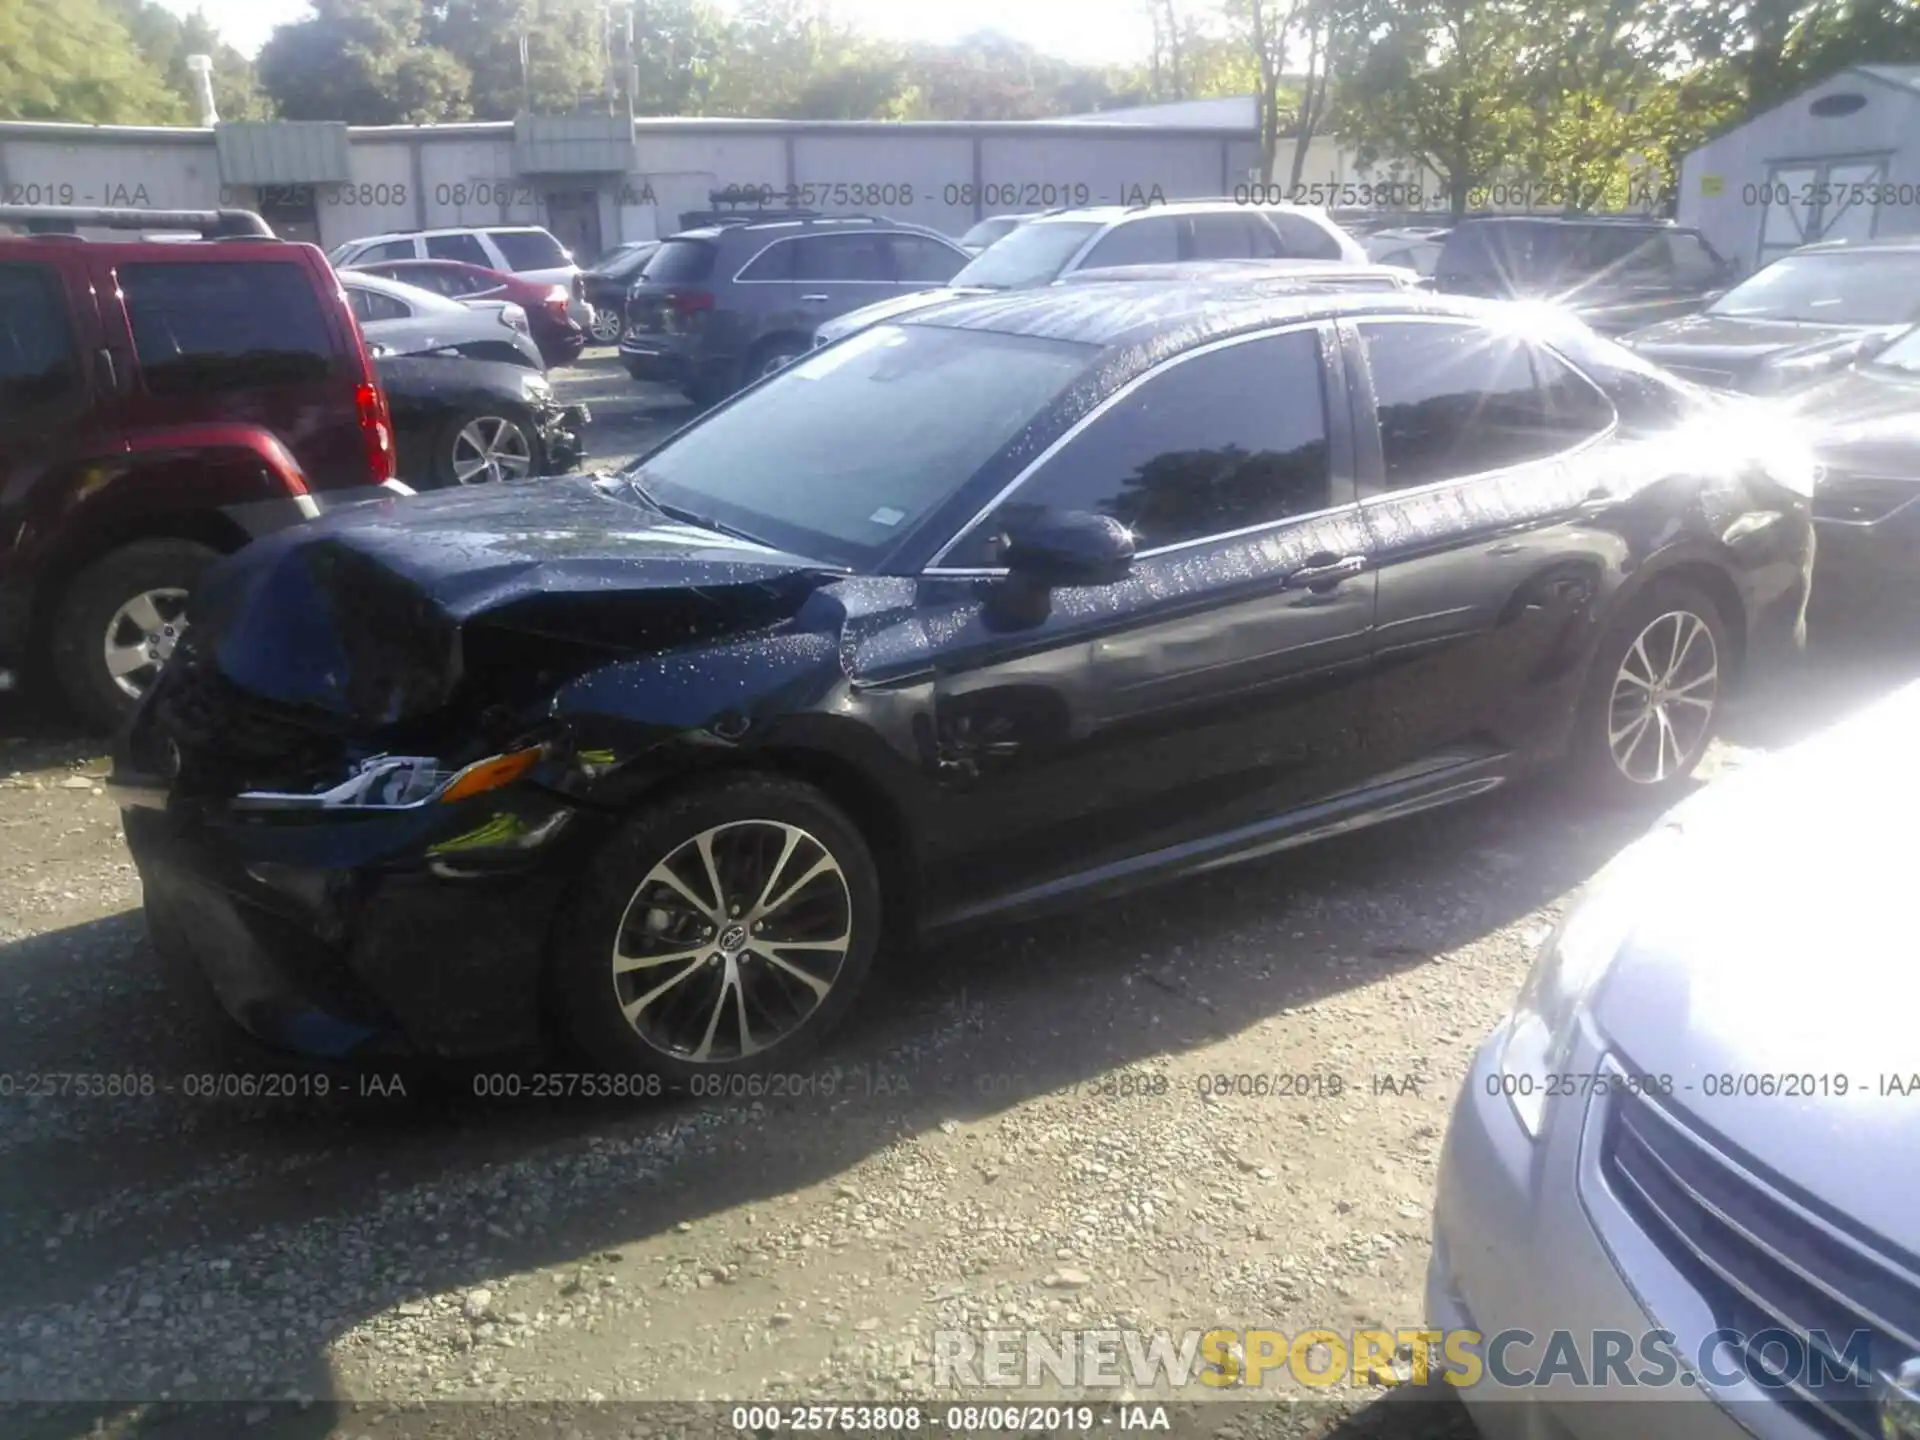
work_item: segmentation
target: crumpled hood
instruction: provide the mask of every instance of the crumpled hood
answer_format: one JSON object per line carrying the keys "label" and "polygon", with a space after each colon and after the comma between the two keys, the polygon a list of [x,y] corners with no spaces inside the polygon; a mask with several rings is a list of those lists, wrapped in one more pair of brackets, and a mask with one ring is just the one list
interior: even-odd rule
{"label": "crumpled hood", "polygon": [[582,476],[508,483],[369,503],[269,536],[214,568],[196,592],[191,615],[194,648],[243,689],[267,699],[373,725],[389,724],[444,704],[465,671],[464,637],[476,623],[518,629],[615,652],[640,653],[725,624],[764,624],[792,612],[830,571],[814,561],[663,518],[637,503],[617,498],[620,483]]}
{"label": "crumpled hood", "polygon": [[[1634,1072],[1674,1077],[1672,1102],[1769,1169],[1913,1252],[1920,1244],[1920,1094],[1880,1095],[1881,1077],[1920,1075],[1920,966],[1913,961],[1913,817],[1920,805],[1920,773],[1905,760],[1920,725],[1920,684],[1912,686],[1815,739],[1708,788],[1673,812],[1684,837],[1672,863],[1670,895],[1643,908],[1634,935],[1603,982],[1594,1005],[1594,1019]],[[1707,1077],[1800,1075],[1802,1094],[1707,1095]]]}
{"label": "crumpled hood", "polygon": [[824,322],[816,328],[816,336],[824,341],[836,340],[870,326],[936,305],[949,300],[993,293],[981,287],[954,288],[948,287],[894,296],[843,314]]}
{"label": "crumpled hood", "polygon": [[[1903,326],[1829,325],[1708,314],[1703,312],[1657,323],[1631,332],[1621,341],[1637,353],[1658,364],[1724,370],[1743,382],[1784,363],[1822,359],[1837,367],[1907,327]],[[1821,373],[1816,366],[1808,378]]]}

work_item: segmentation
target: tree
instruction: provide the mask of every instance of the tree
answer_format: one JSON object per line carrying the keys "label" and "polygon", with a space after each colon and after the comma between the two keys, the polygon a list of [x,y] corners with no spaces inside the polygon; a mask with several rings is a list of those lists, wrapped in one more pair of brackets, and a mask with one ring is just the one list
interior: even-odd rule
{"label": "tree", "polygon": [[1226,0],[1222,16],[1252,63],[1255,82],[1260,171],[1263,178],[1272,177],[1282,132],[1292,122],[1294,108],[1285,82],[1290,43],[1308,0]]}
{"label": "tree", "polygon": [[[475,119],[509,120],[526,108],[535,113],[566,113],[604,97],[607,58],[604,12],[596,0],[449,0],[424,16],[419,39],[457,60],[470,76],[466,107]],[[520,37],[527,37],[528,62],[523,86]]]}
{"label": "tree", "polygon": [[213,85],[217,111],[223,120],[271,118],[271,104],[259,87],[249,59],[221,40],[202,10],[181,17],[151,0],[104,0],[105,7],[126,25],[137,48],[159,72],[170,90],[187,99],[189,112],[195,111],[196,82],[186,64],[189,56],[206,53],[213,61]]}
{"label": "tree", "polygon": [[1441,178],[1452,214],[1463,214],[1470,195],[1528,153],[1536,122],[1525,80],[1529,19],[1516,0],[1431,0],[1402,10],[1385,34],[1371,43],[1341,93],[1339,111],[1343,134],[1356,141],[1362,164],[1371,165],[1383,159],[1418,161]]}
{"label": "tree", "polygon": [[344,120],[358,124],[414,124],[472,118],[472,73],[451,53],[423,42],[424,17],[416,0],[316,0],[313,18],[277,28],[261,51],[258,63],[259,78],[284,118],[292,120]]}
{"label": "tree", "polygon": [[185,92],[169,88],[161,71],[141,52],[121,15],[94,0],[61,0],[57,5],[38,0],[0,0],[0,119],[81,121],[87,123],[180,123],[191,119]]}

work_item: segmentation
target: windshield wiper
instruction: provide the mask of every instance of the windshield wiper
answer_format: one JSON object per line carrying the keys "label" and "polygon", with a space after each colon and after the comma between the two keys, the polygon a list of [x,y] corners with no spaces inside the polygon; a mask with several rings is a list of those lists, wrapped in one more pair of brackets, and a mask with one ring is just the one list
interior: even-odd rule
{"label": "windshield wiper", "polygon": [[637,472],[626,472],[621,477],[642,503],[677,522],[706,529],[755,544],[766,544],[760,538],[745,531],[684,507],[669,504],[661,500],[642,483]]}

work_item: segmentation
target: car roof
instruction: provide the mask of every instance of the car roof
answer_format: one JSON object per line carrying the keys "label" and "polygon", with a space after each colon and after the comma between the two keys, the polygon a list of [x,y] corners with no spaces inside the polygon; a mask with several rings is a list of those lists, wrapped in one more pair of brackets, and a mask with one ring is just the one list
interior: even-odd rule
{"label": "car roof", "polygon": [[428,308],[442,308],[467,309],[458,302],[421,287],[413,286],[367,271],[344,267],[338,273],[343,283],[348,282],[365,289],[415,304],[426,302]]}
{"label": "car roof", "polygon": [[949,237],[925,225],[878,216],[827,216],[814,218],[740,222],[731,224],[709,225],[673,232],[665,240],[689,240],[713,242],[733,234],[748,233],[764,236],[767,232],[780,231],[804,234],[823,226],[861,227],[869,230],[896,231],[932,235],[952,243]]}
{"label": "car roof", "polygon": [[395,240],[456,234],[503,233],[547,233],[543,226],[518,224],[490,224],[393,231],[358,237],[342,243],[351,247]]}
{"label": "car roof", "polygon": [[1165,344],[1178,338],[1178,349],[1249,329],[1339,315],[1389,314],[1483,316],[1490,312],[1490,302],[1413,290],[1305,290],[1277,292],[1242,283],[1118,283],[1051,286],[950,300],[892,323],[978,330],[1109,347]]}
{"label": "car roof", "polygon": [[1829,240],[1812,242],[1789,253],[1806,253],[1815,252],[1828,253],[1864,250],[1887,251],[1920,251],[1920,234],[1882,236],[1856,240]]}
{"label": "car roof", "polygon": [[1162,281],[1167,282],[1193,282],[1248,283],[1264,279],[1303,279],[1326,275],[1399,280],[1410,274],[1404,268],[1385,264],[1302,257],[1280,257],[1272,258],[1227,258],[1090,268],[1068,273],[1056,283],[1073,284]]}
{"label": "car roof", "polygon": [[1675,221],[1658,217],[1592,215],[1584,216],[1515,214],[1511,215],[1466,215],[1455,223],[1451,233],[1490,227],[1526,225],[1557,228],[1592,227],[1662,230],[1689,229],[1693,227],[1678,227]]}

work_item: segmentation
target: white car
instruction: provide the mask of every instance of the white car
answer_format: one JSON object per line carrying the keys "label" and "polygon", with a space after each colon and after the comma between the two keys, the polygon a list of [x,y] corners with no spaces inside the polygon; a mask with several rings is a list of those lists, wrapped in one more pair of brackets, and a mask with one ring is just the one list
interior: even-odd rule
{"label": "white car", "polygon": [[1050,285],[1079,270],[1215,260],[1311,259],[1368,263],[1367,251],[1317,207],[1248,205],[1228,200],[1205,200],[1134,206],[1102,206],[1031,216],[983,250],[942,288],[893,297],[825,321],[815,331],[815,345],[827,343],[881,321],[959,296]]}
{"label": "white car", "polygon": [[591,328],[592,310],[585,298],[581,266],[550,232],[539,226],[487,226],[384,233],[347,241],[329,252],[328,259],[337,268],[408,259],[454,260],[514,274],[532,282],[564,286],[572,298],[569,315],[584,328]]}
{"label": "white car", "polygon": [[505,361],[545,371],[545,362],[531,335],[525,310],[516,303],[496,301],[459,302],[421,288],[361,272],[340,273],[340,284],[370,346],[378,347],[377,353],[399,355],[447,352],[475,359]]}
{"label": "white car", "polygon": [[1448,231],[1446,227],[1406,227],[1378,231],[1366,238],[1365,251],[1374,262],[1402,267],[1428,277],[1432,275]]}

